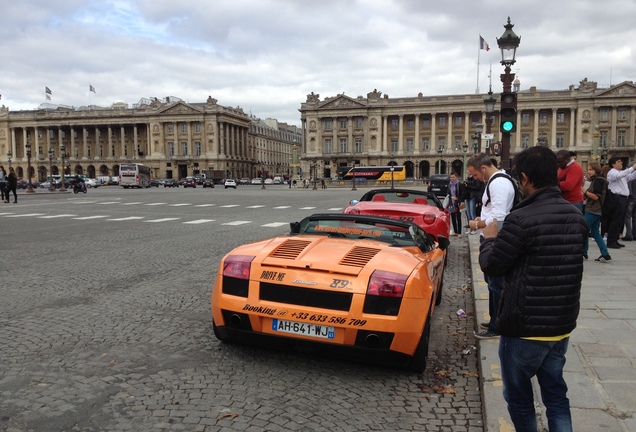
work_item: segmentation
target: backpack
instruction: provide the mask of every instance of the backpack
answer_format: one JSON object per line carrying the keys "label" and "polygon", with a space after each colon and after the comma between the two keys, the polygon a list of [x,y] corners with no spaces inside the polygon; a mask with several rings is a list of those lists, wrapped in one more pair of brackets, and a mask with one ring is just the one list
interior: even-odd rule
{"label": "backpack", "polygon": [[487,200],[484,204],[486,207],[491,201],[489,188],[490,184],[495,178],[500,177],[504,177],[510,180],[513,186],[514,191],[515,195],[513,201],[512,207],[514,207],[518,204],[523,200],[523,195],[520,190],[517,181],[507,174],[502,172],[498,172],[492,176],[488,183],[486,187]]}

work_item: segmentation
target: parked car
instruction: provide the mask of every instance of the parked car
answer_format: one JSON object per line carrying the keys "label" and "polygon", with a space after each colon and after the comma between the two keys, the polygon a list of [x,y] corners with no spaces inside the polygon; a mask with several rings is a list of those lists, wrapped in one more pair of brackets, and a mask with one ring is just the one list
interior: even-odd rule
{"label": "parked car", "polygon": [[239,246],[222,259],[212,291],[211,303],[214,335],[223,342],[265,343],[268,347],[313,345],[335,350],[341,354],[352,354],[355,359],[384,363],[419,373],[425,371],[434,309],[442,297],[445,251],[450,242],[446,237],[438,242],[416,224],[384,217],[329,213],[312,215],[299,222],[292,222],[289,234]]}
{"label": "parked car", "polygon": [[178,188],[179,187],[179,183],[174,179],[168,179],[164,180],[164,188],[169,187],[173,188],[174,187]]}
{"label": "parked car", "polygon": [[226,179],[224,185],[225,189],[229,188],[230,187],[235,189],[237,188],[237,184],[235,180],[233,179]]}
{"label": "parked car", "polygon": [[448,191],[450,182],[450,175],[446,174],[434,174],[429,177],[427,190],[434,193],[439,197],[444,197],[448,195]]}
{"label": "parked car", "polygon": [[[17,181],[17,188],[20,189],[26,189],[28,188],[29,180],[20,178]],[[31,179],[31,184],[32,188],[36,188],[40,186],[40,184],[38,181]]]}
{"label": "parked car", "polygon": [[196,188],[197,185],[196,180],[194,177],[187,177],[181,180],[181,181],[184,188],[190,187],[195,188]]}
{"label": "parked car", "polygon": [[238,184],[241,185],[249,185],[251,182],[252,181],[248,178],[242,178],[238,180]]}
{"label": "parked car", "polygon": [[151,179],[150,182],[150,186],[159,187],[160,183],[158,179]]}
{"label": "parked car", "polygon": [[344,214],[363,214],[388,217],[415,223],[437,239],[439,235],[449,239],[450,231],[450,215],[434,192],[425,192],[420,190],[402,189],[373,189],[364,194],[359,200],[351,200],[349,206],[344,210]]}
{"label": "parked car", "polygon": [[266,178],[264,182],[264,183],[268,185],[270,184],[274,184],[274,183],[273,179],[269,178]]}
{"label": "parked car", "polygon": [[254,185],[260,185],[262,183],[262,179],[260,178],[254,178],[251,180],[251,184]]}
{"label": "parked car", "polygon": [[215,187],[214,182],[212,179],[207,179],[206,177],[203,182],[203,188],[213,188]]}

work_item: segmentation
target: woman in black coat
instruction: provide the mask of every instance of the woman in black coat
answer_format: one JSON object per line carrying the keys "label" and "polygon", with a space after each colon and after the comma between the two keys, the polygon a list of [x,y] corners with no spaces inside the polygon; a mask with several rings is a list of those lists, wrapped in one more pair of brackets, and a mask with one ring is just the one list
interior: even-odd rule
{"label": "woman in black coat", "polygon": [[12,166],[9,170],[9,174],[7,177],[7,188],[5,194],[5,199],[6,197],[5,203],[9,203],[9,196],[10,192],[13,192],[14,198],[14,203],[17,203],[17,177]]}

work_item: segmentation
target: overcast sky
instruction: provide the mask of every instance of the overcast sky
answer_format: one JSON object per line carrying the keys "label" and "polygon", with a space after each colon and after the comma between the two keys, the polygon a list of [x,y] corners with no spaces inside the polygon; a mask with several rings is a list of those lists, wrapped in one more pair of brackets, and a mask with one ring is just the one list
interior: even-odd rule
{"label": "overcast sky", "polygon": [[[11,110],[34,109],[46,101],[45,86],[51,90],[51,103],[77,107],[89,104],[108,106],[115,102],[137,103],[141,98],[176,96],[188,102],[204,102],[210,94],[222,105],[243,108],[246,113],[300,125],[300,105],[312,91],[322,98],[343,93],[356,98],[376,89],[393,98],[402,97],[476,93],[478,62],[479,52],[479,92],[487,93],[489,66],[492,62],[493,92],[501,92],[500,75],[503,71],[496,39],[502,35],[508,15],[521,39],[513,72],[517,72],[523,88],[563,90],[587,77],[603,86],[636,79],[636,0],[557,0],[553,1],[465,0],[316,0],[0,0],[0,103]],[[479,51],[479,35],[490,45],[490,51]],[[97,93],[88,92],[91,84]]]}

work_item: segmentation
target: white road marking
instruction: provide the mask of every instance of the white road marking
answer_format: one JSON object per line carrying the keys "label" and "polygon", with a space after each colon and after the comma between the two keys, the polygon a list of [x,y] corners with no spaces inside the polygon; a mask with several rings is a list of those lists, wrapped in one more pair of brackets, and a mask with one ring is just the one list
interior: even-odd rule
{"label": "white road marking", "polygon": [[183,223],[185,224],[200,224],[209,222],[213,222],[216,220],[210,219],[198,219],[200,220],[196,220],[185,222]]}
{"label": "white road marking", "polygon": [[300,208],[300,210],[309,210],[317,208],[315,207],[304,207]]}
{"label": "white road marking", "polygon": [[252,221],[242,221],[238,220],[240,221],[236,221],[225,223],[221,224],[223,225],[228,225],[235,226],[252,223]]}
{"label": "white road marking", "polygon": [[28,214],[10,214],[4,217],[24,217],[37,216],[41,216],[45,214],[39,213],[32,213]]}
{"label": "white road marking", "polygon": [[195,207],[207,207],[214,206],[217,204],[202,204],[198,205],[193,206]]}
{"label": "white road marking", "polygon": [[290,206],[279,206],[275,207],[272,208],[276,209],[286,209],[292,207]]}
{"label": "white road marking", "polygon": [[78,215],[70,214],[59,214],[61,215],[57,215],[41,216],[37,218],[48,219],[65,217],[73,217]]}
{"label": "white road marking", "polygon": [[224,205],[219,207],[226,208],[238,207],[240,205]]}
{"label": "white road marking", "polygon": [[272,223],[261,225],[263,227],[278,227],[290,224],[287,222],[275,222],[273,223]]}
{"label": "white road marking", "polygon": [[145,222],[155,223],[164,222],[178,220],[181,218],[161,218],[163,219],[148,220],[142,221]]}
{"label": "white road marking", "polygon": [[154,203],[144,204],[147,206],[155,206],[164,205],[168,203],[163,203],[159,202],[161,203]]}
{"label": "white road marking", "polygon": [[141,202],[132,202],[128,203],[122,203],[122,205],[131,205],[144,204]]}
{"label": "white road marking", "polygon": [[186,206],[190,206],[193,204],[189,203],[182,203],[178,204],[172,204],[169,206],[175,207]]}
{"label": "white road marking", "polygon": [[77,201],[75,200],[68,200],[73,204],[93,204],[98,202],[94,200]]}
{"label": "white road marking", "polygon": [[0,213],[0,217],[1,216],[13,215],[13,213]]}
{"label": "white road marking", "polygon": [[120,221],[135,220],[144,219],[144,217],[136,216],[133,216],[129,217],[118,218],[110,219],[106,219],[109,221]]}
{"label": "white road marking", "polygon": [[118,201],[111,201],[109,202],[102,202],[96,203],[100,205],[116,204],[120,204],[120,202]]}
{"label": "white road marking", "polygon": [[106,218],[111,217],[108,215],[96,215],[96,216],[78,217],[72,219],[79,220],[88,220],[93,219]]}
{"label": "white road marking", "polygon": [[344,208],[329,208],[328,211],[339,211],[343,209]]}
{"label": "white road marking", "polygon": [[257,208],[266,207],[263,205],[255,205],[251,206],[247,206],[246,208],[251,208],[249,209]]}

